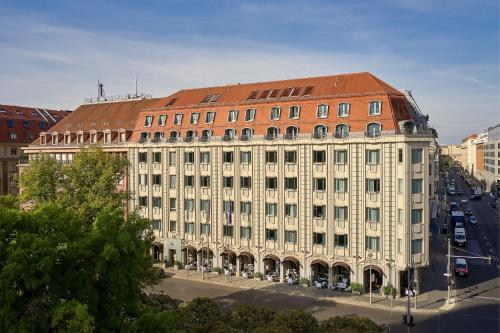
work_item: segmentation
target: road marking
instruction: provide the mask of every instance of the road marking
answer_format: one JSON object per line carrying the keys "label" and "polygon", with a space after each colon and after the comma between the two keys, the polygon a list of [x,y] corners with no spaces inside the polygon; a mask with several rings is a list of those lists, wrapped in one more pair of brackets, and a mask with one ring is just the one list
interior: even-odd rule
{"label": "road marking", "polygon": [[484,299],[491,300],[500,301],[500,298],[496,297],[480,296],[472,296],[475,298]]}

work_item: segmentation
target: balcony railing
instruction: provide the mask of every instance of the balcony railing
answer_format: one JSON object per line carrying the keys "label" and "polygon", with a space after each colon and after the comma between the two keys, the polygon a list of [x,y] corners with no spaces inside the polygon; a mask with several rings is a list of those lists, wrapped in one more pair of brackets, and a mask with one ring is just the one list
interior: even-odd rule
{"label": "balcony railing", "polygon": [[298,136],[297,133],[285,133],[284,135],[284,139],[289,140],[296,140]]}
{"label": "balcony railing", "polygon": [[365,132],[365,136],[370,138],[374,138],[382,136],[381,135],[381,131],[377,130],[375,131],[369,131]]}
{"label": "balcony railing", "polygon": [[168,141],[169,143],[173,143],[178,141],[178,137],[169,137]]}
{"label": "balcony railing", "polygon": [[234,136],[232,135],[225,135],[222,137],[222,141],[227,141],[225,142],[232,141],[234,140]]}
{"label": "balcony railing", "polygon": [[327,134],[323,132],[314,132],[312,136],[315,139],[322,139],[326,138]]}
{"label": "balcony railing", "polygon": [[210,136],[206,135],[202,135],[199,140],[201,142],[208,142],[210,138]]}
{"label": "balcony railing", "polygon": [[278,138],[278,135],[276,134],[266,134],[265,139],[269,141],[272,141]]}
{"label": "balcony railing", "polygon": [[347,132],[336,132],[335,134],[334,132],[334,137],[338,139],[343,139],[348,137],[349,135],[349,133]]}
{"label": "balcony railing", "polygon": [[242,141],[249,141],[251,139],[251,135],[247,135],[244,134],[240,135],[239,139]]}
{"label": "balcony railing", "polygon": [[189,143],[193,142],[194,141],[194,137],[192,136],[188,136],[184,138],[184,142]]}

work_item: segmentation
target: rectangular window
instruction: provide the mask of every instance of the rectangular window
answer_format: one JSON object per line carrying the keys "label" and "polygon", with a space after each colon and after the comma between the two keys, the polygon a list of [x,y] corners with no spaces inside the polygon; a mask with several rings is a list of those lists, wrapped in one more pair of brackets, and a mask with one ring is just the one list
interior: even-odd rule
{"label": "rectangular window", "polygon": [[12,156],[16,156],[17,154],[17,148],[13,147],[11,148],[10,149],[10,155]]}
{"label": "rectangular window", "polygon": [[191,113],[190,120],[190,124],[198,124],[198,122],[200,114],[198,113]]}
{"label": "rectangular window", "polygon": [[275,177],[266,177],[266,189],[275,190],[276,190],[278,185],[277,178]]}
{"label": "rectangular window", "polygon": [[373,208],[367,207],[366,210],[366,221],[369,222],[380,222],[380,209],[378,208]]}
{"label": "rectangular window", "polygon": [[313,163],[326,163],[326,151],[324,150],[313,150]]}
{"label": "rectangular window", "polygon": [[251,187],[251,177],[240,177],[240,184],[241,188],[250,189]]}
{"label": "rectangular window", "polygon": [[210,211],[210,200],[202,199],[200,199],[200,211],[202,212],[209,213]]}
{"label": "rectangular window", "polygon": [[14,123],[13,120],[7,120],[7,124],[8,128],[12,128],[14,127]]}
{"label": "rectangular window", "polygon": [[296,244],[297,242],[297,231],[289,230],[285,230],[285,242],[290,243]]}
{"label": "rectangular window", "polygon": [[297,151],[293,150],[294,151],[285,151],[284,153],[285,163],[296,163],[297,161]]}
{"label": "rectangular window", "polygon": [[184,157],[184,162],[187,164],[193,164],[194,162],[194,152],[185,152]]}
{"label": "rectangular window", "polygon": [[23,127],[26,129],[29,129],[30,127],[30,123],[28,121],[24,121],[23,123]]}
{"label": "rectangular window", "polygon": [[148,175],[146,174],[139,174],[139,185],[148,185]]}
{"label": "rectangular window", "polygon": [[378,165],[380,162],[380,150],[366,150],[366,162],[367,164],[371,164]]}
{"label": "rectangular window", "polygon": [[411,152],[411,160],[412,164],[419,164],[423,163],[423,151],[420,147],[419,149],[412,149]]}
{"label": "rectangular window", "polygon": [[279,120],[280,116],[281,108],[277,107],[273,107],[272,109],[271,107],[270,118],[272,120]]}
{"label": "rectangular window", "polygon": [[250,122],[250,121],[254,121],[255,119],[255,109],[247,109],[245,113],[245,121]]}
{"label": "rectangular window", "polygon": [[277,151],[266,151],[266,163],[277,163]]}
{"label": "rectangular window", "polygon": [[336,177],[334,181],[335,183],[335,189],[334,187],[335,192],[347,192],[348,190],[348,179],[346,178],[341,178],[343,179],[337,178]]}
{"label": "rectangular window", "polygon": [[251,214],[251,209],[252,205],[251,202],[241,202],[241,213],[249,215]]}
{"label": "rectangular window", "polygon": [[177,184],[177,179],[176,175],[170,175],[169,178],[169,188],[174,189],[172,188],[176,188]]}
{"label": "rectangular window", "polygon": [[399,163],[403,163],[403,149],[398,149],[398,161]]}
{"label": "rectangular window", "polygon": [[45,129],[45,124],[42,120],[40,123],[39,121],[39,129]]}
{"label": "rectangular window", "polygon": [[179,113],[177,114],[175,114],[174,119],[174,125],[180,125],[182,123],[183,115],[184,114]]}
{"label": "rectangular window", "polygon": [[145,118],[144,125],[146,127],[150,127],[152,123],[153,119],[153,116],[149,115],[148,114]]}
{"label": "rectangular window", "polygon": [[201,235],[210,235],[210,229],[211,231],[210,224],[202,223],[200,224],[201,230],[200,229]]}
{"label": "rectangular window", "polygon": [[344,221],[348,219],[348,207],[346,206],[336,206],[334,207],[335,211],[335,219],[338,220]]}
{"label": "rectangular window", "polygon": [[161,185],[161,174],[153,174],[153,185],[157,185],[157,186]]}
{"label": "rectangular window", "polygon": [[297,190],[297,178],[295,177],[285,177],[284,181],[285,183],[285,190]]}
{"label": "rectangular window", "polygon": [[397,251],[398,253],[402,253],[402,239],[398,239],[397,242]]}
{"label": "rectangular window", "polygon": [[403,194],[404,190],[404,184],[403,179],[398,178],[398,194]]}
{"label": "rectangular window", "polygon": [[313,216],[314,218],[325,219],[326,217],[326,206],[323,205],[319,206],[313,205]]}
{"label": "rectangular window", "polygon": [[327,105],[321,104],[323,105],[318,105],[317,110],[317,118],[327,118],[328,116],[328,112],[329,106]]}
{"label": "rectangular window", "polygon": [[153,159],[154,163],[161,163],[161,152],[154,152],[153,155]]}
{"label": "rectangular window", "polygon": [[300,106],[291,106],[289,110],[289,119],[299,119]]}
{"label": "rectangular window", "polygon": [[202,152],[200,152],[200,163],[202,164],[206,164],[210,163],[210,152],[206,151]]}
{"label": "rectangular window", "polygon": [[210,124],[214,122],[215,116],[215,112],[207,112],[206,115],[205,122],[206,124]]}
{"label": "rectangular window", "polygon": [[234,201],[230,200],[226,201],[223,201],[223,212],[226,213],[234,213]]}
{"label": "rectangular window", "polygon": [[372,251],[379,251],[379,237],[368,237],[367,235],[366,240],[366,249]]}
{"label": "rectangular window", "polygon": [[275,203],[266,203],[265,206],[265,210],[266,216],[277,216],[277,204]]}
{"label": "rectangular window", "polygon": [[397,221],[398,223],[402,223],[403,221],[404,216],[403,215],[403,209],[398,209]]}
{"label": "rectangular window", "polygon": [[348,154],[347,150],[335,150],[335,163],[338,164],[347,164],[348,160]]}
{"label": "rectangular window", "polygon": [[242,239],[246,239],[247,240],[251,239],[251,227],[241,227],[240,230],[240,235]]}
{"label": "rectangular window", "polygon": [[335,234],[335,247],[341,247],[346,248],[348,245],[348,235],[346,234]]}
{"label": "rectangular window", "polygon": [[161,201],[162,203],[161,197],[153,197],[152,199],[152,203],[154,208],[161,208]]}
{"label": "rectangular window", "polygon": [[422,193],[422,188],[423,180],[421,179],[412,179],[412,194],[418,194]]}
{"label": "rectangular window", "polygon": [[139,164],[140,163],[147,163],[147,153],[145,152],[139,152],[138,157]]}
{"label": "rectangular window", "polygon": [[367,179],[366,182],[366,191],[369,193],[379,193],[380,191],[380,179]]}
{"label": "rectangular window", "polygon": [[313,233],[313,244],[316,245],[325,245],[325,234],[323,233]]}
{"label": "rectangular window", "polygon": [[160,115],[158,119],[158,125],[160,126],[164,126],[166,123],[167,116],[165,115]]}
{"label": "rectangular window", "polygon": [[10,139],[13,140],[17,140],[17,133],[15,132],[11,132],[10,135]]}
{"label": "rectangular window", "polygon": [[236,110],[230,110],[228,113],[228,122],[233,123],[231,122],[236,122],[238,115],[238,111]]}
{"label": "rectangular window", "polygon": [[139,199],[139,206],[142,207],[147,207],[148,205],[148,197],[146,196],[140,196]]}
{"label": "rectangular window", "polygon": [[184,177],[184,186],[189,187],[194,187],[194,176],[190,175]]}
{"label": "rectangular window", "polygon": [[413,225],[414,224],[422,223],[422,209],[412,209],[411,221]]}
{"label": "rectangular window", "polygon": [[422,239],[415,239],[411,241],[411,254],[417,254],[422,253]]}
{"label": "rectangular window", "polygon": [[316,191],[326,191],[326,178],[313,178],[313,190]]}
{"label": "rectangular window", "polygon": [[195,230],[195,226],[193,222],[189,222],[185,223],[185,232],[188,234],[192,234],[190,235],[194,234]]}
{"label": "rectangular window", "polygon": [[223,154],[223,162],[226,163],[233,163],[234,161],[234,153],[231,151],[224,151]]}
{"label": "rectangular window", "polygon": [[200,176],[200,186],[205,188],[210,187],[210,176]]}
{"label": "rectangular window", "polygon": [[350,104],[348,103],[340,103],[338,106],[338,117],[347,117],[349,116]]}
{"label": "rectangular window", "polygon": [[233,226],[231,225],[224,225],[223,228],[223,236],[228,237],[233,237]]}
{"label": "rectangular window", "polygon": [[295,204],[285,204],[285,216],[288,217],[296,218],[297,216],[297,205]]}
{"label": "rectangular window", "polygon": [[184,202],[184,210],[189,212],[193,212],[195,209],[195,200],[193,199],[185,199]]}
{"label": "rectangular window", "polygon": [[233,177],[223,177],[223,187],[226,188],[233,188]]}
{"label": "rectangular window", "polygon": [[169,204],[170,208],[170,211],[176,211],[176,202],[177,204],[176,198],[170,198],[169,202],[170,206]]}
{"label": "rectangular window", "polygon": [[371,101],[369,104],[369,115],[380,115],[381,113],[381,101]]}
{"label": "rectangular window", "polygon": [[177,230],[177,225],[176,221],[172,221],[174,220],[170,221],[169,222],[169,228],[170,232],[176,232]]}
{"label": "rectangular window", "polygon": [[275,229],[267,229],[266,227],[266,240],[276,241],[277,239],[277,230]]}
{"label": "rectangular window", "polygon": [[152,222],[152,229],[155,230],[161,230],[161,220],[157,219],[153,219]]}
{"label": "rectangular window", "polygon": [[250,164],[251,162],[251,151],[241,151],[240,154],[240,159],[242,164]]}
{"label": "rectangular window", "polygon": [[169,155],[169,165],[171,166],[175,166],[176,162],[176,152],[170,152]]}

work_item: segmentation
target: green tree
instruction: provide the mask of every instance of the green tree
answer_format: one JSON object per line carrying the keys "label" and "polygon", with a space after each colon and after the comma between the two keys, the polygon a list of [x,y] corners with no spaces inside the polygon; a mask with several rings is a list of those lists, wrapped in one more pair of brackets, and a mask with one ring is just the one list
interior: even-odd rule
{"label": "green tree", "polygon": [[351,316],[353,317],[341,316],[337,316],[328,319],[322,322],[319,327],[319,332],[324,333],[378,333],[384,331],[378,325],[369,319],[365,317]]}
{"label": "green tree", "polygon": [[288,328],[291,332],[312,333],[316,332],[318,325],[318,320],[311,314],[301,309],[291,311],[279,313],[275,316],[272,326],[284,326]]}
{"label": "green tree", "polygon": [[61,187],[62,172],[62,168],[55,159],[47,155],[41,155],[30,161],[29,165],[21,174],[18,179],[19,185],[22,190],[21,197],[23,201],[31,201],[38,203],[52,202],[56,200],[58,191]]}
{"label": "green tree", "polygon": [[204,297],[202,298],[196,298],[180,309],[181,311],[185,327],[188,332],[209,332],[216,327],[218,322],[222,319],[223,314],[217,303],[209,298]]}
{"label": "green tree", "polygon": [[251,305],[243,304],[236,304],[231,308],[230,315],[230,323],[232,327],[243,333],[249,333],[251,332],[264,323],[270,323],[274,318],[275,312],[269,309],[265,308],[256,307]]}
{"label": "green tree", "polygon": [[147,307],[138,318],[131,323],[129,328],[125,331],[132,333],[147,333],[151,332],[168,333],[182,333],[187,332],[182,327],[182,322],[179,313],[171,309],[160,311],[153,309]]}
{"label": "green tree", "polygon": [[54,332],[63,333],[67,332],[80,333],[90,333],[94,331],[93,320],[92,316],[90,316],[87,310],[88,306],[75,301],[69,301],[71,302],[59,303],[54,309],[51,320],[51,327]]}

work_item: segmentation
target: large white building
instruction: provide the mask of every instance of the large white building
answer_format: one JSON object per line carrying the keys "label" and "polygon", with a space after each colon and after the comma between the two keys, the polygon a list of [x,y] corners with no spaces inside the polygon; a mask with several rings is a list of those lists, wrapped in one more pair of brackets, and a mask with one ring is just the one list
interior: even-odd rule
{"label": "large white building", "polygon": [[352,74],[182,90],[165,98],[83,105],[26,150],[28,154],[50,153],[58,159],[70,161],[77,148],[97,142],[107,151],[124,154],[131,162],[125,185],[134,195],[128,206],[152,220],[156,239],[153,248],[154,258],[227,269],[236,273],[259,272],[274,279],[283,280],[291,274],[312,279],[322,278],[330,284],[358,282],[368,288],[370,266],[373,274],[372,288],[378,289],[389,282],[401,290],[405,287],[407,266],[415,267],[416,275],[429,264],[429,236],[430,201],[435,191],[436,148],[431,148],[435,135],[408,92],[401,92],[369,73]]}

